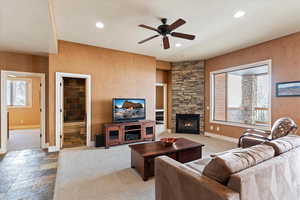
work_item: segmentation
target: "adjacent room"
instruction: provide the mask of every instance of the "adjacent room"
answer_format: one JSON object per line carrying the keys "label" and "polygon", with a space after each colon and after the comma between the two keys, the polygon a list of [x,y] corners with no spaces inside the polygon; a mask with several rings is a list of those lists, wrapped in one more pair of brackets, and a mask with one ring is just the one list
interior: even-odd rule
{"label": "adjacent room", "polygon": [[65,148],[75,147],[86,146],[86,110],[85,79],[75,78],[71,78],[65,77],[62,82],[63,86],[63,117],[64,123],[63,121],[62,147]]}
{"label": "adjacent room", "polygon": [[300,138],[299,134],[300,112],[300,0],[254,0],[250,1],[230,0],[194,0],[186,1],[174,0],[154,1],[140,0],[92,0],[88,1],[72,0],[2,0],[0,10],[0,69],[1,73],[0,130],[0,199],[7,200],[232,200],[300,200]]}
{"label": "adjacent room", "polygon": [[40,86],[41,82],[40,78],[36,77],[9,76],[7,80],[7,92],[4,98],[7,98],[8,112],[7,111],[8,125],[8,151],[36,148],[41,148],[41,139],[40,124],[41,116],[40,112],[41,106],[40,102],[41,92]]}

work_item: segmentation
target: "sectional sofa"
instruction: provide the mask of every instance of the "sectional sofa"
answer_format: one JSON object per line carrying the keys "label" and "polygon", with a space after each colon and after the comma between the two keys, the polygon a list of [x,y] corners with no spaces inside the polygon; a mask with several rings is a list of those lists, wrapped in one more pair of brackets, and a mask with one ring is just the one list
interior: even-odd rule
{"label": "sectional sofa", "polygon": [[236,149],[207,158],[198,160],[184,164],[178,162],[168,157],[164,156],[156,158],[155,165],[155,180],[156,200],[296,200],[300,199],[300,136],[294,135],[289,135],[284,137],[248,148],[242,149]]}

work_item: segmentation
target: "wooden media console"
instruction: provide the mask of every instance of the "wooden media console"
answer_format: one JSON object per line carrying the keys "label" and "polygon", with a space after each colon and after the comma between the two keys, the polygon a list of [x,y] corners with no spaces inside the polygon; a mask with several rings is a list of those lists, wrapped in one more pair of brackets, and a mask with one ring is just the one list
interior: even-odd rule
{"label": "wooden media console", "polygon": [[105,142],[105,147],[108,148],[111,146],[116,145],[125,144],[150,140],[154,141],[155,139],[155,121],[145,120],[140,120],[142,121],[132,122],[114,123],[110,123],[104,124]]}

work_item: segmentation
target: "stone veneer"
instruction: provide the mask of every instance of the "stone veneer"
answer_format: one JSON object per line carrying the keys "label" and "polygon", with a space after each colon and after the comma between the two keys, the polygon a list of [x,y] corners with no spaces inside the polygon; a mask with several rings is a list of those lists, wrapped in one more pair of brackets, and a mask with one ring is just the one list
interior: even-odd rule
{"label": "stone veneer", "polygon": [[179,62],[171,63],[172,67],[172,72],[171,70],[172,76],[172,131],[175,132],[176,126],[176,114],[200,114],[200,133],[203,134],[204,132],[204,80],[204,61],[187,61],[185,62]]}
{"label": "stone veneer", "polygon": [[242,102],[243,114],[242,119],[244,119],[244,122],[242,123],[249,124],[255,124],[255,109],[257,102],[257,76],[252,74],[250,75],[243,75],[242,78]]}

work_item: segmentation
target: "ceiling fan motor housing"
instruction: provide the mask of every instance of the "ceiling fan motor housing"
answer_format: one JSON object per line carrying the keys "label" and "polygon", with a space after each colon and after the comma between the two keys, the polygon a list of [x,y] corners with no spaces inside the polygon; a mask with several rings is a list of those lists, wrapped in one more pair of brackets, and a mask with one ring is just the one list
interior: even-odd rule
{"label": "ceiling fan motor housing", "polygon": [[166,36],[168,33],[169,35],[171,31],[169,29],[169,25],[167,25],[167,19],[165,18],[163,18],[161,19],[162,25],[158,26],[157,29],[158,29],[160,34],[164,36]]}
{"label": "ceiling fan motor housing", "polygon": [[158,28],[157,28],[159,31],[161,35],[166,36],[168,34],[170,34],[169,25],[165,24],[158,26]]}

